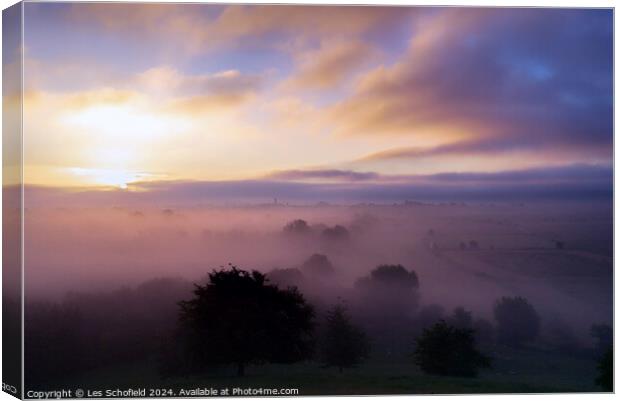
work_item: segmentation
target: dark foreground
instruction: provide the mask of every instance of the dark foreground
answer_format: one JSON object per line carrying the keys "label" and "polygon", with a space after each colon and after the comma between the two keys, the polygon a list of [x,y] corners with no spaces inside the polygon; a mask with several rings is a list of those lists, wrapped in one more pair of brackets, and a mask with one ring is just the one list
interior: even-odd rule
{"label": "dark foreground", "polygon": [[[229,389],[231,396],[234,389],[296,389],[300,395],[424,394],[507,393],[594,392],[600,392],[601,388],[594,384],[596,375],[596,361],[589,357],[529,348],[520,350],[505,348],[498,348],[489,352],[493,357],[493,368],[482,372],[478,378],[465,378],[434,376],[423,373],[414,364],[403,361],[399,363],[384,363],[374,360],[355,368],[340,373],[335,369],[322,367],[315,363],[302,363],[291,365],[266,365],[249,367],[245,377],[235,377],[233,368],[220,370],[208,375],[161,380],[154,364],[127,365],[94,371],[62,384],[68,388],[77,388],[97,390],[140,388],[159,390],[161,396],[188,396],[188,392],[179,394],[181,390],[190,391],[200,388]],[[49,387],[58,388],[61,382]]]}

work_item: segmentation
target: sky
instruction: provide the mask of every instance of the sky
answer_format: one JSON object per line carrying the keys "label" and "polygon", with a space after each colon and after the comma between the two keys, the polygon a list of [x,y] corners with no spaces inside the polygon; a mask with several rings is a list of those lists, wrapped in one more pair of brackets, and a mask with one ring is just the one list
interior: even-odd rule
{"label": "sky", "polygon": [[613,149],[613,11],[600,9],[382,7],[332,6],[263,6],[183,4],[69,3],[25,3],[24,84],[24,177],[26,184],[44,187],[182,194],[192,199],[240,197],[363,200],[421,198],[433,194],[459,199],[476,195],[502,198],[527,192],[532,196],[611,196]]}

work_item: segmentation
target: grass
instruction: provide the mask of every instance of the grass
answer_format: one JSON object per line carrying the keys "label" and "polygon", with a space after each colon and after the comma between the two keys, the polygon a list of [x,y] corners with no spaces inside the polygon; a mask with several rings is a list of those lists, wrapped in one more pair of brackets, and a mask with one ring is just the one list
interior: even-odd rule
{"label": "grass", "polygon": [[234,369],[221,369],[211,374],[163,380],[158,375],[155,362],[117,366],[85,373],[64,384],[69,388],[76,387],[95,390],[137,388],[155,388],[172,389],[177,393],[180,389],[211,388],[268,388],[272,389],[297,388],[301,395],[416,394],[529,393],[572,392],[596,392],[600,390],[594,383],[596,361],[537,349],[523,349],[519,350],[495,348],[493,355],[494,361],[493,369],[481,372],[479,378],[461,378],[434,376],[423,373],[414,365],[406,361],[391,363],[374,360],[358,367],[339,373],[337,369],[324,368],[315,363],[301,363],[290,365],[271,364],[259,366],[250,366],[245,377],[234,377]]}

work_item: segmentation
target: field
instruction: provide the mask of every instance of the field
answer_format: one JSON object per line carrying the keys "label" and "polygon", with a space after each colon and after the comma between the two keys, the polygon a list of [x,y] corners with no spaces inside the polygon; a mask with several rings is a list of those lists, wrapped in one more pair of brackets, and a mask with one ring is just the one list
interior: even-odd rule
{"label": "field", "polygon": [[84,389],[104,390],[108,389],[149,388],[171,389],[176,392],[181,389],[210,388],[267,388],[272,389],[297,388],[300,395],[391,394],[444,394],[467,393],[535,393],[558,392],[596,392],[601,390],[594,384],[596,365],[591,358],[551,353],[536,349],[516,350],[505,348],[493,352],[493,369],[482,373],[478,378],[456,378],[426,375],[413,364],[403,361],[395,364],[373,361],[340,373],[335,369],[326,368],[312,362],[292,365],[263,365],[249,368],[247,376],[240,379],[224,369],[211,375],[195,376],[182,379],[161,380],[153,364],[126,365],[120,368],[99,370],[79,377],[74,381],[66,384],[68,388],[78,387]]}

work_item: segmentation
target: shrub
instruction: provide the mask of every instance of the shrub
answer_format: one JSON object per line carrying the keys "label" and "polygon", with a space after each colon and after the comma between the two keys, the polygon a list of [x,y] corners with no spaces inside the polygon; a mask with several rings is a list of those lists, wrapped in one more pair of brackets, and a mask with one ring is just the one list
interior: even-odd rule
{"label": "shrub", "polygon": [[520,346],[529,341],[536,339],[540,330],[540,320],[539,316],[534,308],[525,298],[519,297],[512,298],[508,297],[503,297],[495,303],[494,316],[498,324],[497,331],[497,337],[498,341],[504,344],[514,346]]}
{"label": "shrub", "polygon": [[449,376],[472,377],[477,376],[479,368],[490,368],[490,359],[478,351],[475,346],[474,331],[469,329],[460,329],[449,325],[442,320],[429,329],[425,329],[423,333],[416,341],[416,348],[414,354],[414,361],[425,373]]}
{"label": "shrub", "polygon": [[327,313],[326,322],[326,329],[322,344],[322,358],[326,365],[337,367],[341,372],[345,368],[356,366],[364,360],[368,355],[370,347],[365,333],[359,328],[351,323],[351,321],[344,307],[337,305]]}

